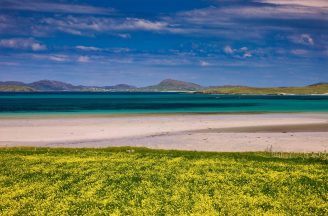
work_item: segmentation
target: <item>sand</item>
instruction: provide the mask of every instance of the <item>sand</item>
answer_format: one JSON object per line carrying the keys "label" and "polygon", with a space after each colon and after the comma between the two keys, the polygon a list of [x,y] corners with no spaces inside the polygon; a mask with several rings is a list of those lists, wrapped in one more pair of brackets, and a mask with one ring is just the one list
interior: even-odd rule
{"label": "sand", "polygon": [[328,150],[328,112],[318,114],[261,114],[201,115],[184,114],[176,115],[150,115],[108,116],[42,117],[24,117],[6,118],[0,117],[0,147],[23,146],[66,147],[97,147],[124,146],[140,146],[159,149],[168,149],[235,152],[256,151],[307,152],[324,152]]}

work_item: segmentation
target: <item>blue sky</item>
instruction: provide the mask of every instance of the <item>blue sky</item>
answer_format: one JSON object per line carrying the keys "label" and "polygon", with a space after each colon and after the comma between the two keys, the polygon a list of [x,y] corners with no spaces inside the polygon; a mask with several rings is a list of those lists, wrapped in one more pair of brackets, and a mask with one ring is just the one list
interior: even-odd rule
{"label": "blue sky", "polygon": [[328,0],[166,0],[60,0],[56,1],[44,0],[0,0],[0,80],[14,80],[28,82],[44,79],[66,81],[74,84],[95,85],[108,85],[124,83],[142,86],[156,83],[165,78],[171,78],[194,82],[204,85],[228,85],[277,86],[297,86],[328,81]]}

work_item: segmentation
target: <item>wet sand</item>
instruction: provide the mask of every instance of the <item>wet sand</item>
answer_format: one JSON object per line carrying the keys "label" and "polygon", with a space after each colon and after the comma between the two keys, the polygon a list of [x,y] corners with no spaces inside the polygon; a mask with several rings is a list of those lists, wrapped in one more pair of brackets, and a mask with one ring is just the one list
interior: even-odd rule
{"label": "wet sand", "polygon": [[74,116],[28,117],[0,118],[0,147],[21,146],[66,147],[93,147],[100,148],[112,146],[140,146],[161,149],[173,149],[186,150],[209,151],[241,152],[246,151],[267,151],[300,152],[324,152],[328,150],[328,112],[318,114],[259,114],[191,115],[187,114],[179,115],[155,115],[101,116]]}

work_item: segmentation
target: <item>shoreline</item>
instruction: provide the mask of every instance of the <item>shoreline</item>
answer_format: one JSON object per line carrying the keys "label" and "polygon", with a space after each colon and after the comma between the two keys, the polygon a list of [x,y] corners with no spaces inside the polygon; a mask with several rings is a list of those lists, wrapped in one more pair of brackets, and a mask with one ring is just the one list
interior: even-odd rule
{"label": "shoreline", "polygon": [[285,92],[278,93],[268,94],[270,93],[265,94],[261,94],[243,93],[210,93],[199,91],[182,91],[177,90],[175,91],[0,91],[0,95],[2,93],[8,93],[13,94],[17,93],[19,94],[23,93],[24,94],[45,93],[179,93],[194,94],[215,95],[231,95],[252,96],[328,96],[328,92],[324,93],[320,93],[316,94],[316,93],[303,94],[283,93]]}
{"label": "shoreline", "polygon": [[185,114],[179,115],[175,114],[118,116],[76,116],[67,118],[59,116],[31,118],[0,118],[0,147],[30,146],[39,147],[99,148],[104,148],[114,146],[126,146],[143,147],[159,149],[226,152],[265,151],[269,149],[282,152],[323,152],[328,151],[328,113],[274,113],[276,114],[215,114],[205,115]]}
{"label": "shoreline", "polygon": [[224,116],[229,115],[275,115],[283,114],[300,115],[328,115],[328,111],[306,112],[302,111],[296,112],[298,111],[274,112],[269,112],[261,111],[255,112],[249,111],[251,112],[180,112],[146,113],[107,113],[109,114],[103,113],[77,113],[71,112],[73,113],[43,113],[39,114],[29,113],[20,113],[0,114],[0,120],[13,119],[45,119],[50,118],[48,119],[65,118],[113,118],[136,117],[149,117],[178,116],[191,116],[196,115],[194,116],[201,115],[199,116],[206,115],[220,115]]}

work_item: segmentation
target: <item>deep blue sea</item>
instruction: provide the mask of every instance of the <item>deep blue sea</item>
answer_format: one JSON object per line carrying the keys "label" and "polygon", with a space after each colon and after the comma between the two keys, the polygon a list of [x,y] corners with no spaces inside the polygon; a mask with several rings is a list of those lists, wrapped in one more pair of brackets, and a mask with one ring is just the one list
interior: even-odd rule
{"label": "deep blue sea", "polygon": [[62,92],[58,93],[0,93],[0,115],[5,116],[27,115],[80,114],[130,114],[161,113],[249,113],[268,112],[272,113],[277,112],[328,112],[328,96],[255,96],[233,95],[210,95],[182,93],[111,93],[107,92],[99,93],[75,92]]}

